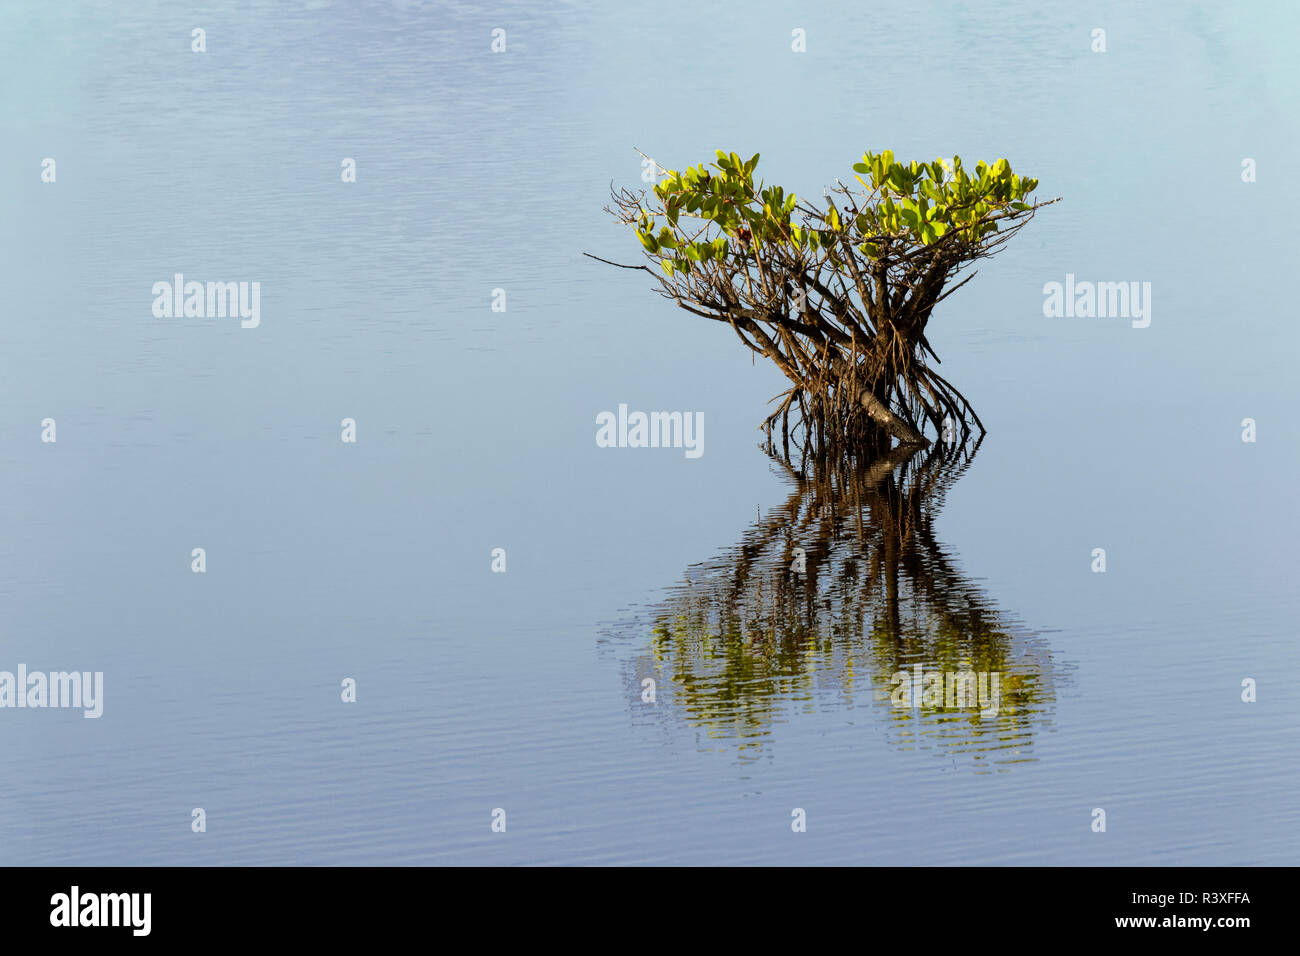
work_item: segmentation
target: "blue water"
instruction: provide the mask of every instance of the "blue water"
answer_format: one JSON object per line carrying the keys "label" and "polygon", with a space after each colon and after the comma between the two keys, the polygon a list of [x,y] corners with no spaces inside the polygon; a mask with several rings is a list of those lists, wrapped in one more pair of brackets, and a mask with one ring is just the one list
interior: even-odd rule
{"label": "blue water", "polygon": [[[1290,284],[1300,250],[1287,214],[1296,206],[1295,5],[913,5],[900,16],[842,3],[814,12],[781,6],[377,3],[27,3],[0,7],[0,259],[7,309],[0,340],[0,669],[103,671],[105,713],[0,708],[0,860],[7,864],[826,863],[1293,864],[1300,848],[1296,631],[1297,330]],[[637,241],[602,212],[611,183],[640,184],[637,147],[673,168],[711,159],[714,148],[761,154],[765,178],[814,198],[869,147],[908,159],[1004,157],[1060,197],[936,312],[927,337],[990,431],[966,469],[929,498],[942,593],[901,595],[902,632],[817,612],[800,638],[740,652],[690,617],[717,613],[747,542],[806,502],[800,487],[757,447],[766,400],[784,387],[776,369],[754,364],[731,333],[654,296],[648,276],[596,264],[581,252],[635,262]],[[997,628],[993,662],[1028,688],[1019,710],[987,721],[893,708],[886,684],[897,665],[933,661],[930,634],[953,599]],[[594,416],[619,406],[704,412],[705,453],[596,447]],[[261,326],[244,330],[237,319],[154,318],[151,287],[179,272],[197,280],[261,282]],[[1152,283],[1152,321],[1044,318],[1042,288],[1066,277]],[[785,580],[785,553],[762,556],[755,582]],[[206,573],[191,573],[192,549],[206,549]],[[1257,681],[1257,703],[1241,702],[1243,678]],[[357,442],[340,441],[342,419],[356,420]],[[1106,29],[1107,52],[1091,52],[1093,28]]]}

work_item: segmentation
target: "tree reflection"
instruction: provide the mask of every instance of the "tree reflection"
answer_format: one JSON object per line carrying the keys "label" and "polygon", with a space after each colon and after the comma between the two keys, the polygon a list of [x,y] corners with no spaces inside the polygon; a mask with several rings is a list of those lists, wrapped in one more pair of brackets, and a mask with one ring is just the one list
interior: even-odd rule
{"label": "tree reflection", "polygon": [[770,458],[793,487],[786,501],[745,532],[740,542],[717,559],[694,567],[653,612],[649,652],[627,667],[639,699],[645,678],[654,679],[657,713],[693,726],[717,744],[760,753],[775,723],[793,719],[800,710],[870,707],[892,745],[965,755],[982,767],[1031,759],[1032,732],[1044,723],[1052,695],[1051,661],[1040,642],[991,605],[986,595],[961,572],[934,534],[933,522],[947,491],[972,463],[978,443],[895,448],[868,464],[798,465],[769,449]]}

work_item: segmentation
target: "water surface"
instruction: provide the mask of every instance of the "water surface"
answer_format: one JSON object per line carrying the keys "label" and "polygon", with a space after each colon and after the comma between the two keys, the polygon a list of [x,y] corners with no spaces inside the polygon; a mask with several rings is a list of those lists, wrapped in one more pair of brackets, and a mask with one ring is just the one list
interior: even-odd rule
{"label": "water surface", "polygon": [[[746,8],[417,3],[48,4],[32,0],[0,11],[2,256],[8,318],[0,327],[0,668],[104,671],[104,717],[57,710],[0,710],[8,782],[0,799],[0,859],[9,864],[569,863],[1292,864],[1297,852],[1296,507],[1296,328],[1288,283],[1300,253],[1285,211],[1297,205],[1292,5],[1144,7],[920,4],[898,22],[850,4],[809,12],[763,2]],[[868,147],[916,158],[1005,156],[1061,197],[935,314],[929,339],[990,430],[976,455],[843,479],[792,473],[761,450],[756,426],[781,375],[751,362],[730,331],[673,309],[640,277],[580,257],[635,258],[636,242],[600,212],[611,183],[639,180],[638,147],[676,167],[728,150],[760,153],[767,178],[814,197]],[[941,708],[892,706],[890,676],[913,665],[1004,673],[1009,710],[987,719]],[[595,415],[619,405],[704,412],[705,454],[595,447]],[[154,319],[150,286],[179,272],[196,279],[261,281],[262,322]],[[1152,325],[1042,316],[1042,286],[1065,277],[1153,283]],[[491,28],[507,29],[507,53],[490,53]],[[792,574],[793,547],[805,548],[811,572]],[[1092,28],[1107,29],[1108,52],[1090,52]],[[57,183],[40,182],[42,158],[57,159]],[[358,442],[340,442],[341,419],[356,419]],[[342,678],[357,680],[357,703],[340,702]],[[207,549],[207,573],[190,573],[194,547]],[[1259,682],[1258,703],[1240,702],[1245,677]],[[190,52],[192,28],[206,29],[207,53]],[[344,157],[357,160],[357,183],[339,181]],[[807,30],[808,52],[790,52],[793,28]],[[1244,157],[1257,160],[1258,183],[1240,181]],[[192,808],[206,809],[207,833],[191,833]],[[1240,441],[1244,417],[1257,419],[1258,442]],[[807,811],[807,833],[790,832],[794,807]],[[1094,807],[1107,809],[1107,833],[1090,830]],[[44,418],[57,420],[57,443],[40,442]],[[505,835],[488,827],[496,807],[508,811]]]}

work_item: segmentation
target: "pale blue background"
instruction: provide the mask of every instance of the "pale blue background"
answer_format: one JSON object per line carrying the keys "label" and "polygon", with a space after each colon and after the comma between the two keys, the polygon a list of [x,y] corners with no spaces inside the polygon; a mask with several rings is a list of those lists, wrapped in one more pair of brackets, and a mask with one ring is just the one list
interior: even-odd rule
{"label": "pale blue background", "polygon": [[[1296,324],[1296,5],[1225,4],[708,4],[28,3],[0,7],[0,269],[6,304],[0,347],[0,668],[104,670],[106,715],[0,710],[0,863],[17,864],[555,863],[608,862],[1227,864],[1296,862],[1298,687]],[[786,499],[752,431],[781,376],[752,362],[729,330],[670,308],[642,276],[593,264],[581,250],[631,261],[637,243],[601,213],[610,181],[638,182],[637,145],[670,166],[760,150],[766,177],[813,196],[869,147],[911,158],[1004,156],[1060,197],[934,317],[929,338],[991,430],[972,469],[950,493],[937,530],[968,576],[1048,647],[1060,688],[1027,764],[986,776],[893,744],[869,700],[793,702],[755,761],[699,736],[666,709],[646,717],[624,676],[648,641],[644,612],[691,566],[734,544],[757,513]],[[618,404],[705,412],[705,456],[597,449],[593,416]],[[262,325],[152,318],[150,286],[179,270],[194,279],[262,281]],[[1041,287],[1065,276],[1153,283],[1153,323],[1043,318]],[[341,677],[359,680],[358,704],[338,702]],[[1238,702],[1244,676],[1260,681],[1258,704]],[[341,418],[358,420],[358,445],[339,443]],[[208,574],[190,574],[190,549],[207,548]],[[789,832],[792,806],[809,810],[808,833]],[[508,809],[508,834],[489,832],[491,808]],[[488,571],[495,546],[508,548],[508,574]],[[507,29],[508,53],[489,53],[491,28]],[[342,157],[358,160],[358,183],[339,182]],[[1107,834],[1089,831],[1092,807],[1108,809]],[[492,288],[508,289],[508,313],[489,311]],[[1258,160],[1258,183],[1240,182],[1241,158]],[[1258,444],[1239,441],[1245,416],[1259,421]],[[39,442],[44,417],[58,420],[57,445]],[[44,156],[57,158],[57,184],[39,182]],[[1109,551],[1108,574],[1088,570],[1096,546]],[[202,806],[209,832],[190,833],[190,808]],[[189,52],[194,26],[206,28],[208,53]],[[807,30],[808,53],[790,52],[792,28]],[[1108,30],[1108,53],[1089,51],[1096,26]]]}

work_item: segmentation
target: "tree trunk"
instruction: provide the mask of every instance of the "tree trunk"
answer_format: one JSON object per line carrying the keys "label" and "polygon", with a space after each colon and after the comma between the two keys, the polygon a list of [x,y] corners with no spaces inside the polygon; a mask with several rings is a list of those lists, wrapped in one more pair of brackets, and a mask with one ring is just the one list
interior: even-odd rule
{"label": "tree trunk", "polygon": [[869,390],[863,390],[859,399],[871,419],[904,444],[926,446],[930,444],[929,440],[890,410],[890,408]]}

